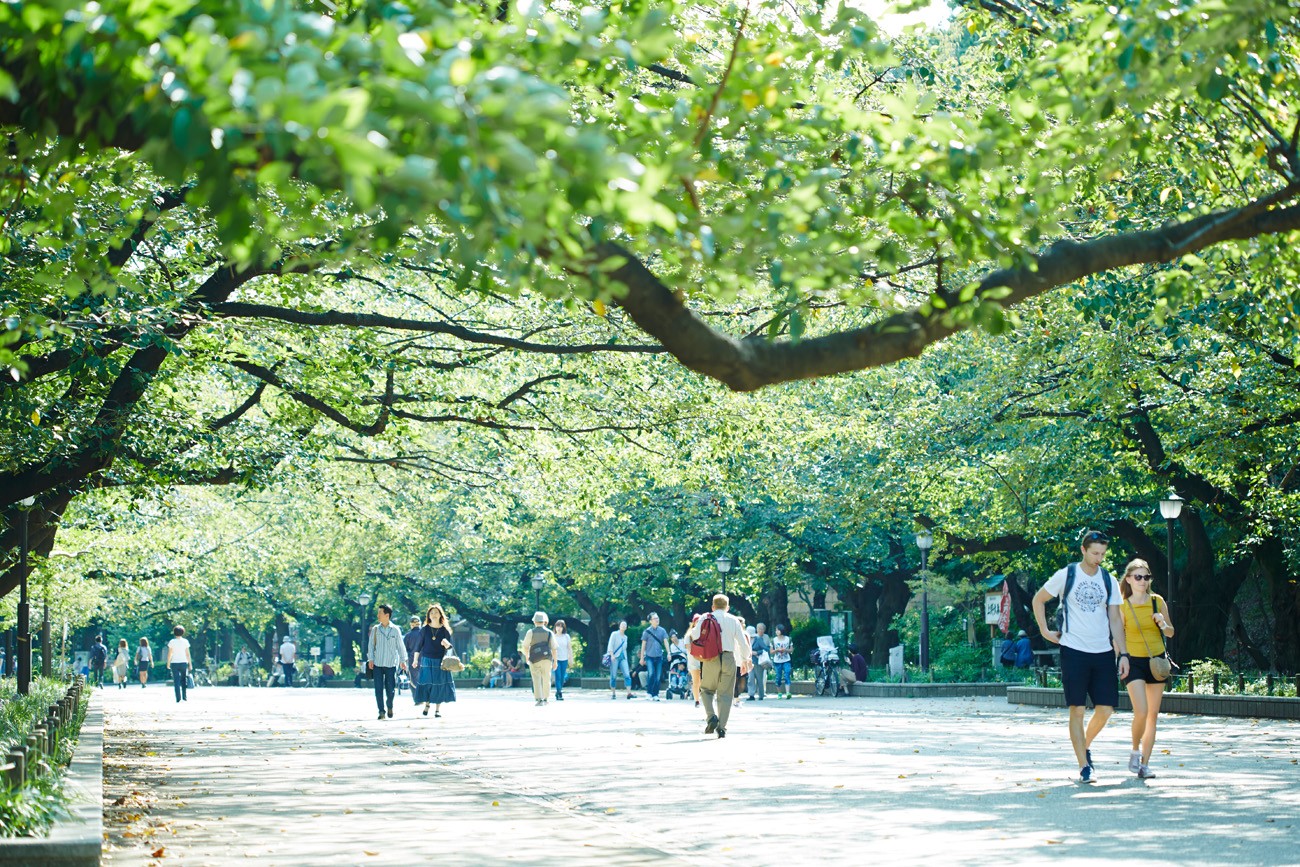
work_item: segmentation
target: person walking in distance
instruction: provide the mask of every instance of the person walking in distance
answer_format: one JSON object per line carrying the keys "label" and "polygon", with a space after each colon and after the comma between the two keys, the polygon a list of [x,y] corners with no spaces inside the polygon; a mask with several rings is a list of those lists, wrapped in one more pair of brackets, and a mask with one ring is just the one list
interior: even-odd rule
{"label": "person walking in distance", "polygon": [[296,647],[287,632],[279,648],[279,659],[284,680],[283,685],[288,688],[293,687],[293,680],[296,668]]}
{"label": "person walking in distance", "polygon": [[185,628],[177,625],[173,630],[174,637],[168,642],[166,661],[172,676],[176,702],[187,701],[187,682],[189,670],[192,664],[190,649],[190,642],[185,637]]}
{"label": "person walking in distance", "polygon": [[130,653],[129,646],[126,639],[122,637],[119,642],[115,659],[113,665],[113,670],[114,682],[120,689],[124,689],[127,677],[128,669],[130,661]]}
{"label": "person walking in distance", "polygon": [[[765,699],[767,670],[764,661],[770,666],[771,658],[771,647],[770,640],[766,634],[766,625],[760,622],[755,625],[755,633],[751,638],[751,662],[752,668],[747,687],[748,696],[751,701],[755,698],[761,701]],[[763,659],[763,654],[767,654],[767,660]]]}
{"label": "person walking in distance", "polygon": [[245,645],[236,656],[234,662],[239,686],[244,687],[249,686],[252,682],[252,671],[255,659],[249,648]]}
{"label": "person walking in distance", "polygon": [[[378,623],[370,628],[367,646],[367,666],[374,674],[374,691],[380,720],[393,718],[393,706],[396,689],[396,674],[398,669],[407,670],[406,651],[401,630],[391,622],[392,607],[381,603],[378,607]],[[385,708],[385,695],[388,703]]]}
{"label": "person walking in distance", "polygon": [[94,685],[102,686],[107,662],[108,652],[101,635],[96,635],[89,653],[89,659],[92,676],[91,681]]}
{"label": "person walking in distance", "polygon": [[628,652],[627,621],[619,621],[618,628],[611,633],[607,646],[607,655],[610,661],[610,681],[611,699],[616,699],[616,680],[620,667],[627,689],[627,699],[633,699],[632,681],[628,663]]}
{"label": "person walking in distance", "polygon": [[716,733],[718,738],[725,738],[738,669],[749,667],[749,644],[746,640],[740,621],[729,613],[729,598],[723,594],[717,594],[712,598],[712,611],[695,621],[686,635],[691,644],[692,654],[701,660],[701,693],[706,721],[705,734]]}
{"label": "person walking in distance", "polygon": [[[1069,710],[1069,735],[1079,768],[1078,782],[1090,783],[1096,779],[1090,747],[1109,719],[1118,700],[1115,654],[1119,653],[1118,672],[1120,679],[1128,678],[1130,667],[1120,610],[1121,594],[1116,581],[1101,565],[1108,549],[1109,539],[1098,531],[1087,531],[1082,538],[1081,559],[1056,572],[1034,596],[1032,606],[1040,632],[1046,640],[1060,645],[1060,668],[1065,700]],[[1044,606],[1052,598],[1060,598],[1060,630],[1048,628]],[[1093,715],[1085,727],[1084,718],[1089,697],[1094,705]]]}
{"label": "person walking in distance", "polygon": [[[773,663],[775,679],[775,686],[778,696],[783,696],[786,700],[790,699],[790,690],[792,670],[792,664],[791,659],[793,646],[791,637],[786,634],[782,625],[776,625],[775,634],[772,640],[771,658]],[[784,685],[784,694],[780,691]]]}
{"label": "person walking in distance", "polygon": [[418,706],[417,692],[414,681],[418,660],[416,654],[416,649],[420,641],[422,624],[419,616],[413,615],[409,618],[408,629],[403,638],[407,654],[408,670],[408,676],[411,681],[410,692],[413,702]]}
{"label": "person walking in distance", "polygon": [[563,701],[563,688],[567,675],[567,670],[572,654],[572,646],[571,637],[567,631],[567,625],[563,619],[558,619],[554,625],[553,635],[556,647],[555,693],[557,701]]}
{"label": "person walking in distance", "polygon": [[1121,608],[1126,645],[1134,652],[1129,655],[1130,669],[1124,681],[1133,709],[1131,753],[1128,768],[1143,780],[1155,777],[1149,766],[1156,736],[1157,720],[1167,679],[1157,679],[1151,669],[1151,658],[1163,656],[1166,639],[1174,635],[1174,628],[1168,617],[1168,608],[1162,597],[1150,591],[1152,576],[1151,568],[1145,560],[1135,558],[1126,566],[1120,589],[1126,603]]}
{"label": "person walking in distance", "polygon": [[703,615],[697,612],[692,618],[691,623],[687,630],[687,634],[682,640],[686,648],[688,672],[692,683],[692,690],[696,708],[701,706],[700,692],[701,678],[701,659],[691,652],[690,630]]}
{"label": "person walking in distance", "polygon": [[147,637],[141,637],[135,655],[135,659],[141,687],[145,688],[147,683],[150,669],[153,663],[153,654]]}
{"label": "person walking in distance", "polygon": [[430,705],[434,705],[435,718],[440,717],[441,704],[454,702],[456,698],[451,672],[443,670],[441,666],[442,660],[452,646],[452,635],[445,612],[439,604],[433,604],[427,609],[426,616],[415,651],[418,664],[415,691],[417,704],[423,704],[423,715],[428,716]]}
{"label": "person walking in distance", "polygon": [[667,632],[659,625],[660,619],[657,613],[651,612],[649,619],[649,625],[643,632],[641,640],[640,661],[646,668],[646,692],[652,701],[659,701],[659,690],[663,675],[666,656],[665,652],[668,640]]}
{"label": "person walking in distance", "polygon": [[541,706],[547,703],[552,675],[557,665],[556,655],[558,650],[553,633],[545,626],[549,619],[544,612],[538,611],[533,616],[533,628],[524,636],[521,651],[528,662],[536,706]]}

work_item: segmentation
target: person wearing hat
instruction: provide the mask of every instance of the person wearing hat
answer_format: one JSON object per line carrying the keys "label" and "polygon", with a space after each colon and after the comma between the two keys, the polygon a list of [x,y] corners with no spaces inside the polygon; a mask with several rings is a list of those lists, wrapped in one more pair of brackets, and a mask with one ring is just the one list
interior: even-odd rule
{"label": "person wearing hat", "polygon": [[533,615],[533,627],[524,637],[520,650],[528,661],[536,707],[546,704],[549,696],[552,674],[557,665],[558,649],[554,635],[546,626],[549,617],[543,612],[539,611]]}
{"label": "person wearing hat", "polygon": [[[417,615],[412,615],[409,619],[409,628],[402,639],[407,652],[408,671],[415,666],[415,654],[421,638],[421,618]],[[414,701],[415,691],[412,687],[411,694]]]}
{"label": "person wearing hat", "polygon": [[1031,644],[1026,632],[1022,629],[1018,633],[1017,639],[1014,645],[1015,667],[1020,668],[1029,668],[1033,662],[1033,652]]}

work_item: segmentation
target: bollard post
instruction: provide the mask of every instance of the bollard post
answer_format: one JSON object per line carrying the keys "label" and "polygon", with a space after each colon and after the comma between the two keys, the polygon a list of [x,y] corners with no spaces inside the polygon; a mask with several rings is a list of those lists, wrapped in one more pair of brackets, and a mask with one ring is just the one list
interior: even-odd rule
{"label": "bollard post", "polygon": [[1272,696],[1274,685],[1274,676],[1271,672],[1266,675],[1266,695]]}
{"label": "bollard post", "polygon": [[53,709],[47,721],[47,727],[49,734],[49,752],[51,756],[57,755],[57,749],[61,732],[58,720],[57,713],[53,712],[54,708]]}
{"label": "bollard post", "polygon": [[1212,693],[1218,695],[1220,690],[1220,674],[1215,670],[1212,677]]}
{"label": "bollard post", "polygon": [[1189,673],[1186,677],[1187,688],[1186,691],[1188,693],[1194,693],[1195,689],[1194,675]]}
{"label": "bollard post", "polygon": [[1245,693],[1245,684],[1244,673],[1239,672],[1237,678],[1237,684],[1238,694],[1240,695]]}
{"label": "bollard post", "polygon": [[1294,687],[1296,696],[1300,698],[1300,674],[1297,674],[1294,679]]}
{"label": "bollard post", "polygon": [[19,788],[23,786],[25,781],[26,751],[20,746],[11,747],[6,760],[14,766],[10,772],[10,783],[13,788]]}
{"label": "bollard post", "polygon": [[62,719],[61,706],[58,704],[50,704],[47,709],[47,714],[51,723],[51,728],[58,729],[62,727]]}
{"label": "bollard post", "polygon": [[39,759],[41,751],[40,749],[41,739],[34,731],[27,739],[27,745],[28,767],[34,766]]}

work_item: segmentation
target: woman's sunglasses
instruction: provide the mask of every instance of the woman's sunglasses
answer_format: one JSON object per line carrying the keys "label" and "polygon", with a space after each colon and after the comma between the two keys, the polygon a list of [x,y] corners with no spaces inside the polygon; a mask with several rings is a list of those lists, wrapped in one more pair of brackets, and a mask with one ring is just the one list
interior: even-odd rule
{"label": "woman's sunglasses", "polygon": [[1150,573],[1146,574],[1134,574],[1129,577],[1134,580],[1146,581],[1150,581],[1152,577]]}

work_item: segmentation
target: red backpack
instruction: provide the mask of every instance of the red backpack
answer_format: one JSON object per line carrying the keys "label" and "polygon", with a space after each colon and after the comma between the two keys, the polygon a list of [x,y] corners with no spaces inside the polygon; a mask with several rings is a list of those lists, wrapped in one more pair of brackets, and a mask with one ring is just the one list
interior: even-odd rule
{"label": "red backpack", "polygon": [[699,637],[691,641],[691,654],[695,659],[706,660],[717,658],[722,651],[721,626],[712,613],[708,613],[702,618],[699,627]]}

